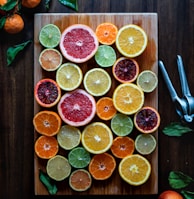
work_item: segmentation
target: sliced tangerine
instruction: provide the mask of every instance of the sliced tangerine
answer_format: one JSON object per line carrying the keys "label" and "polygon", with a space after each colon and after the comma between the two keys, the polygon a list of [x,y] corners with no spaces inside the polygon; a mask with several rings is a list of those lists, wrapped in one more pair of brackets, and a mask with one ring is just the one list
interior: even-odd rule
{"label": "sliced tangerine", "polygon": [[35,130],[39,133],[43,135],[49,136],[53,136],[57,134],[59,131],[61,127],[61,119],[57,113],[53,111],[40,111],[34,116],[33,120],[33,124],[35,128]]}
{"label": "sliced tangerine", "polygon": [[112,98],[108,97],[104,97],[100,98],[97,102],[96,107],[96,112],[99,118],[105,120],[109,120],[115,115],[117,111],[114,106],[113,103],[113,102]]}
{"label": "sliced tangerine", "polygon": [[103,154],[98,154],[94,155],[89,165],[89,171],[93,178],[97,180],[105,180],[109,178],[112,174],[114,171],[116,167],[116,162],[113,156],[107,153],[101,153]]}
{"label": "sliced tangerine", "polygon": [[123,158],[129,155],[132,155],[135,149],[135,147],[134,140],[131,138],[126,136],[124,137],[119,137],[121,136],[117,137],[113,140],[113,143],[111,147],[111,151],[115,157],[119,158]]}
{"label": "sliced tangerine", "polygon": [[58,144],[58,143],[55,137],[51,137],[42,135],[43,136],[41,136],[36,140],[35,145],[35,152],[38,157],[44,159],[49,159],[53,157],[57,154],[59,149]]}
{"label": "sliced tangerine", "polygon": [[102,44],[108,45],[112,45],[115,42],[118,30],[117,26],[112,23],[108,22],[104,22],[106,23],[102,23],[98,25],[95,32],[99,42]]}

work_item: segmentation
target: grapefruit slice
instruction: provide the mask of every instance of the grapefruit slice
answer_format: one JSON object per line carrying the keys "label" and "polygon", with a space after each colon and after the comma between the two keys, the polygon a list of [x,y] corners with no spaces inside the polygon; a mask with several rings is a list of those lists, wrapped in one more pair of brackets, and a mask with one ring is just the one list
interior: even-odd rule
{"label": "grapefruit slice", "polygon": [[94,56],[98,48],[99,44],[97,37],[94,32],[89,26],[82,24],[75,24],[66,28],[61,35],[60,46],[61,51],[64,57],[70,61],[77,63],[82,63],[87,61]]}
{"label": "grapefruit slice", "polygon": [[84,90],[82,89],[77,89],[73,91],[65,93],[61,98],[58,104],[58,110],[59,114],[64,122],[72,126],[83,126],[87,124],[94,118],[96,111],[96,103],[94,98]]}

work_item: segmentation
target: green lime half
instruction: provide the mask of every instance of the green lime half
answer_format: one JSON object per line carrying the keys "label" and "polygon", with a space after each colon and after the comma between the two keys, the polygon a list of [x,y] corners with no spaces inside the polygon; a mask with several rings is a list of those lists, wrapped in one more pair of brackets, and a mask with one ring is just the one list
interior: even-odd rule
{"label": "green lime half", "polygon": [[82,147],[77,147],[73,149],[69,152],[68,156],[68,160],[72,167],[73,166],[75,168],[83,168],[87,166],[90,162],[91,158],[90,155],[91,154]]}
{"label": "green lime half", "polygon": [[57,135],[57,140],[59,144],[62,148],[66,150],[70,150],[76,147],[80,144],[81,137],[81,133],[79,129],[75,127],[68,125],[63,125],[59,131]]}
{"label": "green lime half", "polygon": [[143,71],[138,75],[137,80],[137,84],[144,92],[149,93],[151,92],[157,87],[158,83],[158,79],[156,73],[152,72],[154,71],[149,70],[145,70]]}
{"label": "green lime half", "polygon": [[46,48],[54,48],[59,44],[61,36],[61,34],[60,30],[56,25],[52,24],[48,24],[44,26],[43,26],[41,30],[40,31],[39,36],[39,40],[42,46],[44,46]]}
{"label": "green lime half", "polygon": [[116,59],[116,55],[115,51],[111,46],[105,45],[100,45],[98,48],[98,49],[95,55],[95,59],[98,65],[100,65],[102,67],[109,67],[113,65],[115,63]]}
{"label": "green lime half", "polygon": [[155,137],[153,135],[149,134],[140,134],[136,137],[135,142],[135,148],[140,154],[145,155],[151,154],[155,149],[156,147],[156,142],[157,144]]}
{"label": "green lime half", "polygon": [[57,155],[52,158],[48,160],[46,168],[47,173],[49,176],[51,178],[57,181],[61,181],[65,179],[70,175],[71,171],[71,166],[68,161],[67,158],[64,157],[60,155]]}
{"label": "green lime half", "polygon": [[133,123],[132,119],[128,116],[124,114],[118,113],[111,119],[111,128],[114,133],[119,136],[124,136],[128,135],[132,132],[133,128]]}

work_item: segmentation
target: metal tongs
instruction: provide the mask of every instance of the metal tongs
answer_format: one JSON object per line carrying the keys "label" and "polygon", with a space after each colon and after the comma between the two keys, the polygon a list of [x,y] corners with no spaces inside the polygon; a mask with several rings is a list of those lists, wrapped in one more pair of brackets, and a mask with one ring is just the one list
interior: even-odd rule
{"label": "metal tongs", "polygon": [[163,77],[166,83],[168,89],[171,96],[172,100],[175,104],[176,111],[181,118],[182,119],[189,123],[193,121],[194,115],[194,97],[192,96],[191,95],[187,80],[183,64],[182,59],[180,55],[177,55],[177,62],[179,75],[181,84],[182,94],[183,95],[182,98],[178,97],[178,96],[172,84],[164,65],[162,61],[159,61],[159,66],[163,75]]}

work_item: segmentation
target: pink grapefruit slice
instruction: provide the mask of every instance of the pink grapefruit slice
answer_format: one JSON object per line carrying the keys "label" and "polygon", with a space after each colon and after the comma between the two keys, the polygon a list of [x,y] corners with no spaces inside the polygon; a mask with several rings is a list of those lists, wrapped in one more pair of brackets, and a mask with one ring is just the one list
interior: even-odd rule
{"label": "pink grapefruit slice", "polygon": [[77,89],[73,91],[65,93],[61,98],[58,104],[58,112],[64,122],[72,126],[83,126],[87,124],[94,118],[96,111],[96,102],[93,96],[92,96],[82,89]]}
{"label": "pink grapefruit slice", "polygon": [[97,37],[94,32],[89,26],[82,24],[75,24],[66,28],[63,32],[61,36],[60,44],[60,48],[62,53],[65,58],[72,62],[78,63],[82,63],[87,61],[94,56],[98,48],[99,44]]}

